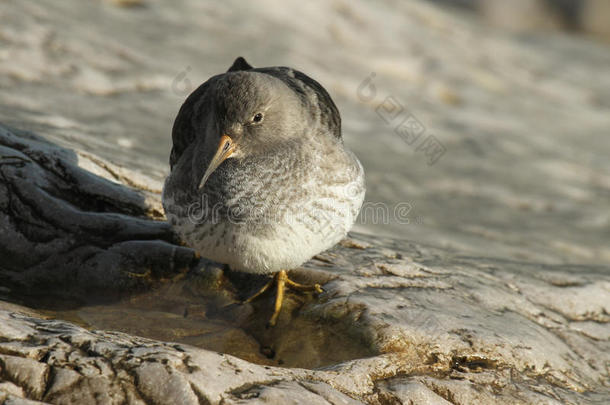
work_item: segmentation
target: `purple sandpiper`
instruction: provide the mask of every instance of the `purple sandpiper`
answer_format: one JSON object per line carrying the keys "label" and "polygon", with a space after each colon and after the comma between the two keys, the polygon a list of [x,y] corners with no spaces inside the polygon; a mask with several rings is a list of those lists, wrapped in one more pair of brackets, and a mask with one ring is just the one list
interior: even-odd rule
{"label": "purple sandpiper", "polygon": [[328,93],[319,83],[299,71],[286,67],[254,68],[239,56],[226,73],[213,76],[187,97],[175,120],[172,134],[173,146],[170,158],[171,173],[166,180],[163,192],[163,203],[169,222],[186,243],[202,256],[227,265],[234,271],[275,275],[250,301],[276,283],[277,289],[274,312],[269,322],[270,327],[276,324],[286,287],[302,291],[322,292],[320,285],[301,285],[289,279],[286,271],[299,266],[317,254],[331,247],[343,239],[355,221],[363,202],[365,191],[363,168],[355,155],[346,148],[342,139],[340,113]]}

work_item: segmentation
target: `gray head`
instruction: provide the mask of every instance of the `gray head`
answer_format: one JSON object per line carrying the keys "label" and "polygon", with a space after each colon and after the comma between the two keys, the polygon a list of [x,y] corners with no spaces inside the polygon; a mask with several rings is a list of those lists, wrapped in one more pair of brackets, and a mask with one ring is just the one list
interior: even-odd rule
{"label": "gray head", "polygon": [[170,164],[173,168],[188,147],[194,151],[192,157],[192,175],[196,177],[200,188],[204,185],[208,178],[223,161],[269,153],[291,143],[297,143],[316,136],[328,136],[341,137],[339,112],[330,97],[320,84],[302,73],[285,67],[262,68],[255,69],[239,56],[227,72],[213,77],[203,84],[189,96],[181,108],[174,124],[172,137],[173,145]]}
{"label": "gray head", "polygon": [[306,99],[279,78],[252,69],[243,58],[238,58],[228,72],[211,78],[188,97],[181,109],[174,125],[173,136],[174,146],[170,160],[172,166],[177,162],[185,147],[190,144],[195,147],[194,163],[196,167],[205,168],[205,172],[197,174],[202,177],[199,184],[200,189],[216,168],[226,159],[236,159],[269,153],[283,144],[300,141],[304,137],[311,136],[311,129],[315,124]]}

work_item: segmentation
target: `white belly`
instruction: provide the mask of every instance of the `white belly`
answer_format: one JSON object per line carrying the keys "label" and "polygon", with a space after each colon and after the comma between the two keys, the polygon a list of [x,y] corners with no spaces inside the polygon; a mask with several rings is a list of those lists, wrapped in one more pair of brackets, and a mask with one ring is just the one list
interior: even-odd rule
{"label": "white belly", "polygon": [[315,255],[333,246],[342,239],[353,225],[364,197],[363,192],[341,202],[334,199],[313,199],[280,218],[263,217],[269,227],[263,232],[256,232],[257,227],[232,223],[226,220],[197,223],[186,218],[177,218],[168,212],[168,219],[174,220],[174,227],[190,246],[204,257],[230,265],[232,269],[252,273],[269,273],[298,267]]}
{"label": "white belly", "polygon": [[[173,176],[184,176],[180,164],[189,164],[189,160],[179,164],[166,180],[163,195],[163,203],[168,220],[186,243],[204,257],[230,266],[235,270],[253,273],[268,273],[292,269],[299,266],[315,255],[333,246],[341,240],[351,228],[360,210],[365,193],[363,168],[353,154],[340,147],[329,147],[324,154],[314,154],[303,176],[284,176],[286,182],[278,181],[274,172],[270,170],[259,175],[246,166],[232,167],[233,172],[226,176],[233,181],[230,195],[221,205],[227,207],[245,207],[246,213],[240,217],[242,222],[231,221],[228,215],[214,217],[207,215],[213,208],[214,204],[200,204],[207,209],[205,219],[190,217],[189,210],[200,196],[192,196],[179,187]],[[250,177],[247,183],[241,184],[235,180]],[[265,183],[255,188],[257,179]],[[253,207],[261,209],[254,216]],[[258,197],[254,203],[249,203],[254,196]]]}

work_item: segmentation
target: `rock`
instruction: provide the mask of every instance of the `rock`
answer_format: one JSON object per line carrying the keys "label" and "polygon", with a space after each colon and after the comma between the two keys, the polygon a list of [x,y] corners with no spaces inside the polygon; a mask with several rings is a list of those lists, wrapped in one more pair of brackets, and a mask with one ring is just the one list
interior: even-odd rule
{"label": "rock", "polygon": [[[318,369],[307,369],[260,366],[235,357],[176,343],[165,343],[114,332],[88,331],[60,320],[43,320],[11,303],[0,315],[0,363],[5,384],[0,386],[8,401],[19,396],[54,403],[221,403],[386,403],[394,401],[421,403],[554,403],[592,403],[608,394],[609,340],[596,338],[610,334],[607,315],[610,301],[609,277],[593,269],[580,269],[577,282],[568,268],[460,255],[451,251],[384,238],[355,235],[307,264],[296,276],[305,275],[324,284],[325,293],[318,299],[298,303],[280,319],[275,340],[277,345],[300,341],[307,356],[314,356],[318,348],[305,345],[314,336],[289,333],[304,318],[335,332],[336,339],[359,341],[372,350],[372,357],[362,358],[355,352],[354,359]],[[587,322],[594,322],[599,330],[584,332]],[[264,313],[256,321],[264,324]]]}
{"label": "rock", "polygon": [[[607,244],[610,146],[603,135],[610,126],[610,82],[605,74],[610,61],[609,47],[582,36],[550,31],[540,35],[525,33],[513,36],[466,14],[420,0],[378,7],[364,0],[325,2],[316,7],[293,0],[276,5],[272,11],[263,7],[225,7],[217,3],[145,1],[142,7],[117,7],[109,1],[89,2],[62,0],[52,4],[11,0],[0,2],[0,42],[0,122],[34,132],[63,147],[81,150],[127,168],[87,164],[101,173],[127,171],[130,182],[158,191],[167,172],[173,119],[188,93],[209,77],[225,70],[239,53],[256,65],[291,65],[318,79],[328,90],[341,110],[345,141],[363,163],[367,176],[367,208],[356,225],[359,232],[409,239],[470,254],[541,263],[610,264],[610,249]],[[498,1],[458,0],[462,3],[495,3],[504,9],[528,7],[514,23],[541,17],[530,11],[544,3],[563,4],[541,18],[568,13],[583,1],[562,0]],[[379,108],[388,99],[404,109],[395,117],[381,117]],[[446,151],[433,165],[434,150],[426,148],[435,138]],[[407,137],[403,123],[414,124],[419,131]],[[603,12],[591,12],[603,20]]]}
{"label": "rock", "polygon": [[0,355],[0,365],[6,378],[23,388],[28,395],[34,399],[40,399],[44,392],[45,386],[45,382],[48,378],[49,368],[46,364],[40,363],[33,359],[19,357],[7,355]]}
{"label": "rock", "polygon": [[[117,293],[149,283],[151,279],[188,270],[196,262],[193,250],[177,245],[177,240],[165,222],[148,220],[149,217],[161,219],[163,215],[157,195],[136,186],[137,182],[130,182],[136,189],[126,188],[115,181],[127,178],[125,174],[117,175],[110,165],[86,154],[81,154],[51,145],[33,135],[0,125],[0,226],[3,231],[0,235],[1,280],[3,286],[13,292],[18,289],[35,293],[41,290],[50,296],[55,293],[47,287],[53,285],[63,299],[78,295],[92,294],[99,289],[114,289]],[[93,166],[98,175],[91,173]]]}
{"label": "rock", "polygon": [[544,0],[515,0],[511,2],[504,2],[497,0],[486,0],[478,3],[481,12],[486,20],[493,24],[503,28],[520,31],[548,30],[553,29],[565,28],[567,23],[559,11],[557,6],[551,2]]}
{"label": "rock", "polygon": [[120,7],[128,7],[143,6],[145,1],[141,0],[110,0],[112,3]]}
{"label": "rock", "polygon": [[610,28],[608,24],[608,21],[610,17],[610,5],[607,1],[599,0],[584,0],[584,2],[581,19],[581,25],[584,30],[600,37],[607,41],[610,41]]}
{"label": "rock", "polygon": [[[27,346],[34,342],[45,349],[45,356],[37,361],[25,356],[8,362],[3,354],[2,375],[7,381],[0,388],[5,396],[44,394],[43,401],[54,403],[208,403],[329,403],[337,404],[409,402],[419,403],[585,403],[592,396],[578,393],[584,389],[573,386],[574,380],[566,384],[566,378],[582,378],[580,369],[566,368],[562,370],[551,363],[544,365],[541,371],[527,364],[524,370],[507,356],[502,357],[494,347],[481,342],[478,347],[456,349],[459,344],[423,353],[423,343],[413,343],[411,349],[354,361],[319,370],[291,369],[256,365],[233,357],[179,344],[158,342],[116,332],[88,331],[58,320],[45,320],[2,310],[0,321],[28,331],[35,330],[36,334],[22,334],[23,338],[12,340],[13,344]],[[452,333],[442,332],[436,339],[440,345],[451,344]],[[447,364],[442,360],[439,352],[450,352],[453,357]],[[30,381],[20,378],[29,370],[34,379]],[[485,351],[485,355],[468,355],[472,350]],[[593,379],[592,384],[603,384],[604,379]],[[552,361],[553,351],[542,355]],[[472,330],[470,341],[475,341],[477,332]],[[514,340],[514,346],[506,349],[520,350]],[[421,326],[415,321],[414,329]]]}
{"label": "rock", "polygon": [[[557,37],[514,39],[418,0],[372,11],[366,2],[325,3],[312,8],[299,1],[269,9],[235,8],[230,16],[244,22],[244,37],[222,19],[225,8],[191,2],[143,2],[143,7],[123,8],[103,1],[94,9],[82,1],[40,5],[33,2],[1,2],[0,86],[0,283],[0,402],[8,404],[61,403],[328,403],[337,404],[448,403],[607,404],[610,397],[610,274],[607,242],[608,148],[603,136],[608,124],[607,48],[577,38],[568,43]],[[371,201],[386,202],[369,208],[402,208],[409,216],[400,222],[359,223],[370,235],[357,233],[290,274],[297,280],[320,282],[326,291],[318,297],[289,294],[276,329],[264,329],[273,302],[271,294],[245,306],[238,303],[266,279],[241,275],[199,258],[176,238],[163,220],[160,198],[172,116],[192,86],[226,67],[239,44],[252,50],[253,62],[295,65],[321,79],[342,107],[347,138],[366,165]],[[391,96],[447,147],[447,155],[432,167],[424,152],[405,141],[379,114],[378,105]],[[365,102],[357,88],[375,70],[375,94]],[[300,15],[294,30],[268,36],[293,15]]]}
{"label": "rock", "polygon": [[[67,293],[76,301],[72,315],[85,325],[124,330],[181,343],[165,343],[116,332],[89,331],[63,321],[42,319],[36,312],[5,302],[0,317],[0,363],[5,401],[39,400],[51,403],[257,403],[385,403],[389,402],[450,403],[541,402],[584,403],[609,394],[610,275],[594,267],[579,266],[576,278],[573,266],[549,265],[461,255],[453,251],[393,239],[354,234],[333,249],[319,255],[292,275],[298,280],[323,283],[325,292],[317,299],[290,295],[277,327],[266,331],[263,326],[273,301],[271,296],[247,306],[236,305],[244,289],[256,287],[257,277],[223,271],[183,247],[160,218],[159,194],[133,184],[126,170],[119,179],[106,171],[103,159],[57,147],[32,134],[0,126],[2,203],[3,259],[0,275],[10,298],[49,293],[41,289],[53,286],[55,299]],[[91,291],[103,296],[112,290],[115,298],[100,305]],[[203,349],[231,352],[261,365]],[[95,165],[98,175],[83,169]]]}

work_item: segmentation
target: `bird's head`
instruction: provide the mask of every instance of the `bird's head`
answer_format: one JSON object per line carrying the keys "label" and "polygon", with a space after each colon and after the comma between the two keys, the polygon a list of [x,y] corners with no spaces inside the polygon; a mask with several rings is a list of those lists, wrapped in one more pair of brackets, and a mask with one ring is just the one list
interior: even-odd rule
{"label": "bird's head", "polygon": [[304,141],[310,142],[321,133],[341,139],[339,112],[328,94],[320,84],[298,71],[283,67],[253,69],[243,58],[238,57],[227,72],[211,78],[190,94],[182,106],[174,123],[172,136],[173,146],[170,161],[172,171],[176,164],[189,165],[191,174],[190,183],[195,187],[202,188],[217,168],[226,160],[238,160],[259,155],[267,155],[288,149]]}
{"label": "bird's head", "polygon": [[213,153],[199,185],[200,189],[217,167],[225,160],[270,153],[275,150],[279,145],[299,138],[306,128],[308,120],[304,113],[300,98],[280,80],[264,73],[245,71],[225,73],[216,80],[210,112],[206,118],[209,122],[206,126],[205,143],[201,148],[207,153]]}
{"label": "bird's head", "polygon": [[198,188],[202,188],[217,168],[227,159],[238,159],[271,153],[288,142],[295,142],[304,134],[311,118],[302,98],[280,79],[264,73],[245,70],[231,71],[215,76],[206,82],[187,99],[180,112],[174,126],[174,150],[172,154],[173,165],[177,159],[174,155],[183,153],[179,148],[185,148],[187,142],[194,146],[193,165],[194,176],[200,176]]}

